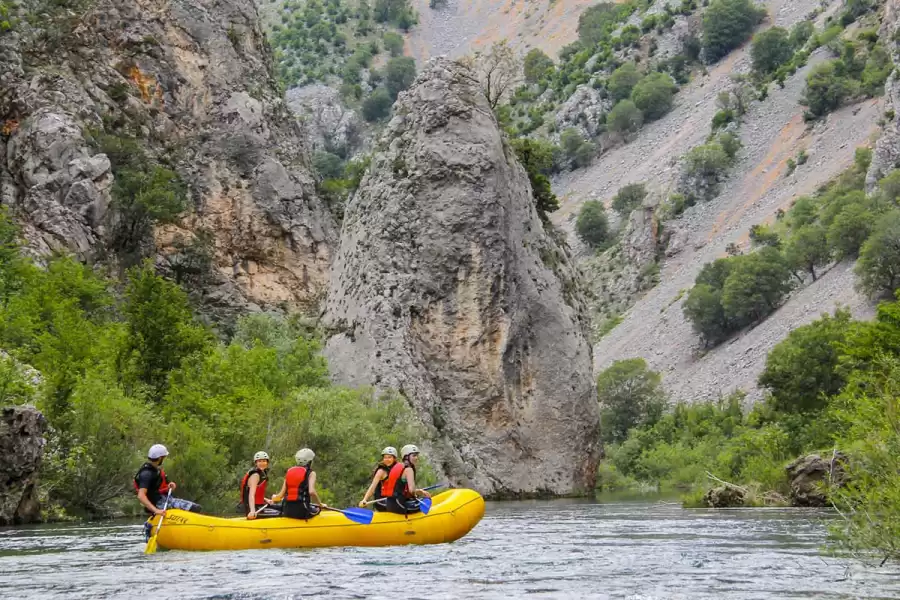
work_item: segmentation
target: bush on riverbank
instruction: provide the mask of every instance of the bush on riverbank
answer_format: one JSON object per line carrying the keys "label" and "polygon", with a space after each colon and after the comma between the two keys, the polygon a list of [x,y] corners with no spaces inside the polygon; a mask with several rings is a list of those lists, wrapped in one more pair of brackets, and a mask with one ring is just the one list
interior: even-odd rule
{"label": "bush on riverbank", "polygon": [[624,441],[606,446],[606,457],[598,472],[599,487],[610,488],[639,484],[686,491],[685,504],[698,505],[705,489],[717,484],[708,475],[745,488],[745,505],[786,503],[790,493],[785,467],[794,457],[814,452],[830,456],[835,448],[850,457],[846,466],[849,484],[827,491],[829,499],[845,518],[832,528],[837,549],[863,553],[874,550],[890,560],[900,559],[895,543],[900,533],[900,487],[895,476],[900,469],[900,293],[897,301],[881,303],[874,322],[855,321],[844,311],[796,329],[770,352],[760,383],[768,388],[771,396],[748,412],[742,409],[740,394],[710,402],[673,405],[657,421],[632,427]]}
{"label": "bush on riverbank", "polygon": [[[263,448],[273,456],[273,487],[277,487],[297,448],[313,447],[323,499],[346,503],[363,494],[379,450],[386,445],[398,446],[419,439],[405,400],[392,396],[377,397],[369,390],[351,390],[330,385],[317,339],[299,319],[256,314],[241,319],[231,340],[222,340],[195,318],[185,293],[144,264],[129,271],[122,294],[116,282],[67,257],[54,257],[43,270],[18,254],[15,229],[3,213],[0,222],[0,347],[9,354],[0,371],[0,388],[5,402],[33,402],[43,411],[51,426],[42,476],[43,493],[50,503],[74,514],[106,514],[110,508],[138,511],[131,480],[151,443],[165,443],[172,454],[164,466],[178,486],[178,495],[199,501],[207,511],[231,511],[235,505],[239,478],[250,465],[253,453]],[[40,372],[40,381],[25,366],[30,365]]]}

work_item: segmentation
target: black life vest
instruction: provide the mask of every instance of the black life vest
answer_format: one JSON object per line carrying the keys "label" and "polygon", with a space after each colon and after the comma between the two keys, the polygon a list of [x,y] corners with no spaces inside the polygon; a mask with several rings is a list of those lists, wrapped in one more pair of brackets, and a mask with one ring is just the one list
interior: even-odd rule
{"label": "black life vest", "polygon": [[243,477],[240,483],[240,501],[242,506],[245,510],[249,510],[249,491],[248,480],[254,473],[259,475],[259,481],[256,488],[254,500],[254,504],[258,508],[265,505],[265,490],[268,478],[268,470],[263,470],[253,466]]}
{"label": "black life vest", "polygon": [[143,472],[149,470],[154,473],[154,479],[152,484],[147,490],[147,495],[148,499],[152,504],[156,505],[159,499],[168,493],[168,481],[164,470],[155,466],[149,462],[145,462],[135,475],[133,479],[134,488],[136,493],[139,491],[139,478]]}
{"label": "black life vest", "polygon": [[[374,496],[375,499],[379,499],[385,497],[382,493],[382,485],[387,478],[380,480],[375,487]],[[380,462],[376,467],[373,473],[373,477],[378,473],[382,471],[389,476],[391,468],[386,465]]]}

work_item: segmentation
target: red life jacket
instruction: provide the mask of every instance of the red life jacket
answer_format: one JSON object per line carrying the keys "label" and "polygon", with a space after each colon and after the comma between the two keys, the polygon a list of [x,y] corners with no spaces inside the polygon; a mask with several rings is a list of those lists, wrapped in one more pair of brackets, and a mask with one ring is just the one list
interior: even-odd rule
{"label": "red life jacket", "polygon": [[309,498],[309,482],[308,478],[309,468],[302,466],[294,466],[289,469],[285,476],[286,490],[285,501],[290,502],[308,502]]}
{"label": "red life jacket", "polygon": [[381,493],[382,497],[387,497],[402,498],[406,496],[406,486],[400,483],[406,466],[403,462],[398,462],[392,466],[388,473],[388,477],[382,482],[381,489]]}
{"label": "red life jacket", "polygon": [[259,475],[259,481],[256,488],[254,499],[255,506],[258,507],[265,505],[265,491],[268,478],[267,475],[267,470],[262,470],[255,466],[245,474],[242,479],[240,485],[240,492],[241,502],[244,507],[249,507],[249,490],[248,481],[251,475],[255,473]]}
{"label": "red life jacket", "polygon": [[140,490],[138,481],[141,474],[146,470],[150,470],[154,472],[155,476],[154,484],[147,491],[148,498],[154,505],[159,497],[168,493],[168,481],[164,470],[146,461],[135,475],[133,479],[134,488],[136,493]]}

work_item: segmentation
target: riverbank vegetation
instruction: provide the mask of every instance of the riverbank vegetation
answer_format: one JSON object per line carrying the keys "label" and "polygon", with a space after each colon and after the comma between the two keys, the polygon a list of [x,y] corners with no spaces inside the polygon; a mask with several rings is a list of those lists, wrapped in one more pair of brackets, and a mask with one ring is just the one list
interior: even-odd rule
{"label": "riverbank vegetation", "polygon": [[[599,470],[601,488],[617,488],[638,482],[686,492],[687,503],[696,503],[715,477],[746,489],[745,504],[784,504],[793,494],[784,467],[796,457],[814,452],[830,459],[839,451],[847,457],[841,465],[847,476],[826,490],[829,500],[845,518],[832,528],[837,548],[865,553],[873,551],[883,558],[900,559],[895,543],[900,526],[900,487],[896,480],[900,459],[900,300],[880,303],[875,321],[856,321],[843,310],[796,329],[770,352],[759,382],[767,391],[766,400],[745,411],[740,393],[711,402],[677,403],[661,411],[659,378],[640,361],[620,361],[601,374],[598,383],[606,440],[606,457]],[[622,390],[628,390],[631,402],[621,402]]]}
{"label": "riverbank vegetation", "polygon": [[149,264],[136,265],[120,282],[64,256],[52,257],[42,269],[19,254],[17,229],[4,214],[0,216],[0,349],[0,403],[35,403],[51,424],[42,474],[42,501],[51,514],[100,515],[121,511],[136,512],[132,479],[152,443],[165,443],[172,454],[164,465],[171,479],[178,483],[178,495],[200,502],[208,512],[230,512],[236,503],[238,478],[249,468],[254,451],[265,449],[273,458],[273,478],[279,479],[299,447],[310,446],[318,454],[315,465],[325,501],[351,502],[364,491],[379,450],[386,445],[399,446],[419,439],[407,403],[397,396],[377,396],[370,390],[353,390],[330,385],[317,333],[300,318],[258,314],[241,317],[232,335],[222,336],[194,316],[187,296],[177,285],[158,275]]}

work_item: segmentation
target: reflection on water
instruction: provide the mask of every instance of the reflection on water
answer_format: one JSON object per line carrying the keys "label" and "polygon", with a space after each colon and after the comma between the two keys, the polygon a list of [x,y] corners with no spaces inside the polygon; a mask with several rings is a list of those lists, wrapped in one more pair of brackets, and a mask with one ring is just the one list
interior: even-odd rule
{"label": "reflection on water", "polygon": [[900,570],[894,567],[876,568],[820,555],[829,513],[794,509],[684,510],[676,503],[603,496],[603,502],[569,500],[489,503],[484,520],[467,536],[454,544],[422,547],[352,548],[195,553],[165,552],[144,556],[139,524],[48,525],[38,527],[0,530],[0,597],[54,599],[134,598],[144,595],[160,598],[259,599],[266,598],[457,598],[609,598],[648,599],[900,598]]}

